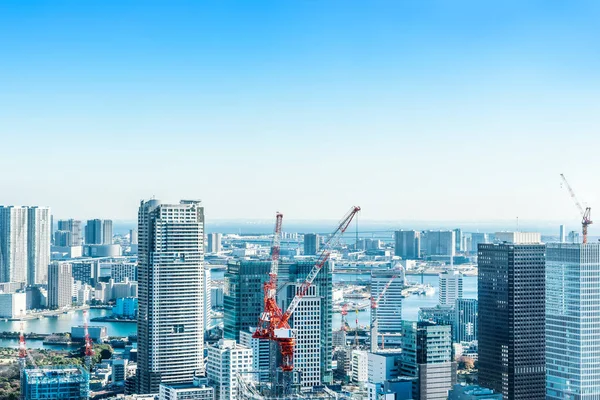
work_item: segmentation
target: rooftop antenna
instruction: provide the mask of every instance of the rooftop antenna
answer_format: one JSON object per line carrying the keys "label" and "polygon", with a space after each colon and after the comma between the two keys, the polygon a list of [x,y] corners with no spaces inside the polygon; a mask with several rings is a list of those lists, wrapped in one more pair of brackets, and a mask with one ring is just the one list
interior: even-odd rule
{"label": "rooftop antenna", "polygon": [[521,231],[519,229],[519,218],[518,215],[516,218],[517,232]]}

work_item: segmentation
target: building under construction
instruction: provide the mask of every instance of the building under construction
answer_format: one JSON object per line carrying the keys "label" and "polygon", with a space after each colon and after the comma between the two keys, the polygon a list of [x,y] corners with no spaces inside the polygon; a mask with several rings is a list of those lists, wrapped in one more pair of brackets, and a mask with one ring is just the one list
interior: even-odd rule
{"label": "building under construction", "polygon": [[89,398],[89,374],[85,369],[79,366],[46,366],[39,368],[27,368],[22,371],[21,382],[21,399],[26,400],[56,399],[67,400],[83,400]]}

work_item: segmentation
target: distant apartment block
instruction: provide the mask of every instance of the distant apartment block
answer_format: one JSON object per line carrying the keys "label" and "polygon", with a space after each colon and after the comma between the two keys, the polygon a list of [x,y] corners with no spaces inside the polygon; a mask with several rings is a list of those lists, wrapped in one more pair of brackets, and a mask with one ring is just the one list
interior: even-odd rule
{"label": "distant apartment block", "polygon": [[421,248],[421,241],[420,232],[416,231],[403,231],[402,230],[394,232],[395,246],[395,255],[400,257],[406,260],[416,259],[420,258]]}

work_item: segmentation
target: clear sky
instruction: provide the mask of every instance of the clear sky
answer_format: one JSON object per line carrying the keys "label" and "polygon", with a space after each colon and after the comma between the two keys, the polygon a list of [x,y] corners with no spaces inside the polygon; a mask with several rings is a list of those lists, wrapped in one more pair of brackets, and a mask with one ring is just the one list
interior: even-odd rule
{"label": "clear sky", "polygon": [[395,220],[502,220],[521,219],[578,222],[578,215],[559,179],[561,171],[567,175],[579,196],[600,212],[600,26],[600,1],[352,1],[259,1],[67,1],[3,0],[0,6],[0,204],[35,204],[52,206],[57,217],[135,219],[139,200],[153,196],[170,201],[186,198],[202,198],[209,218],[270,218],[277,209],[294,219],[339,218],[353,204],[361,205],[364,219]]}

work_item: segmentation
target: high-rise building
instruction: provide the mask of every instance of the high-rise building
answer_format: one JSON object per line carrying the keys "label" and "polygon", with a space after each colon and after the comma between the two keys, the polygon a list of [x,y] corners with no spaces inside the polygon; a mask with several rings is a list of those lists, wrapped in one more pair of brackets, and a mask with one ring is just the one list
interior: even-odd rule
{"label": "high-rise building", "polygon": [[385,348],[399,347],[401,343],[402,325],[402,291],[405,287],[405,277],[403,269],[399,268],[398,269],[380,270],[372,270],[371,275],[371,294],[373,298],[377,299],[388,283],[391,283],[384,295],[381,298],[375,310],[375,318],[377,322],[377,330],[379,337],[375,343],[383,344]]}
{"label": "high-rise building", "polygon": [[474,299],[463,299],[461,298],[456,300],[455,307],[455,323],[454,338],[455,342],[469,342],[477,340],[478,328],[477,330],[478,325],[477,321],[478,317],[478,300]]}
{"label": "high-rise building", "polygon": [[28,258],[28,227],[27,223],[28,211],[26,207],[16,206],[0,206],[0,282],[26,282],[27,278]]}
{"label": "high-rise building", "polygon": [[453,257],[455,254],[455,246],[456,240],[454,231],[435,231],[431,230],[423,232],[421,239],[422,250],[425,255],[429,257],[432,256],[436,256]]}
{"label": "high-rise building", "polygon": [[306,233],[308,234],[304,234],[304,255],[315,255],[319,252],[320,244],[320,240],[319,235],[310,233]]}
{"label": "high-rise building", "polygon": [[235,260],[228,263],[227,270],[224,277],[224,338],[233,340],[240,341],[240,331],[246,331],[251,327],[256,327],[261,313],[264,309],[264,297],[263,284],[268,281],[271,264],[269,261],[243,260]]}
{"label": "high-rise building", "polygon": [[67,247],[72,246],[72,235],[71,231],[63,231],[59,230],[54,232],[54,246],[63,247]]}
{"label": "high-rise building", "polygon": [[130,243],[130,244],[135,245],[139,244],[138,243],[138,230],[136,229],[130,229],[129,233]]}
{"label": "high-rise building", "polygon": [[51,228],[51,217],[50,208],[46,207],[36,207],[28,207],[27,226],[28,226],[27,241],[27,245],[28,249],[27,254],[28,265],[27,272],[27,283],[31,285],[48,283],[48,266],[50,262]]}
{"label": "high-rise building", "polygon": [[73,287],[72,268],[71,264],[67,262],[61,262],[55,261],[50,264],[48,270],[48,307],[51,309],[61,308],[72,304],[72,291]]}
{"label": "high-rise building", "polygon": [[[331,263],[327,262],[313,282],[307,293],[300,302],[290,320],[290,326],[297,331],[296,344],[294,352],[294,365],[296,370],[301,371],[300,385],[306,388],[331,383],[333,379],[332,358],[333,351],[332,326],[333,305],[332,300],[332,284]],[[278,297],[283,310],[285,310],[297,292],[301,283],[305,280],[315,263],[311,261],[290,262],[282,262],[279,267],[279,278],[278,282],[282,285]]]}
{"label": "high-rise building", "polygon": [[101,219],[95,219],[91,220],[88,220],[85,227],[85,244],[103,244],[103,240],[102,221]]}
{"label": "high-rise building", "polygon": [[461,229],[460,228],[456,228],[455,230],[454,228],[455,238],[455,252],[460,252],[464,251],[463,244],[463,234]]}
{"label": "high-rise building", "polygon": [[421,247],[421,243],[420,232],[416,231],[396,231],[394,235],[395,241],[395,255],[400,257],[403,259],[416,259],[420,258]]}
{"label": "high-rise building", "polygon": [[24,369],[21,378],[21,399],[28,400],[43,400],[50,399],[73,400],[81,400],[89,398],[89,374],[85,369],[79,366],[45,366],[40,368]]}
{"label": "high-rise building", "polygon": [[215,400],[238,400],[238,374],[244,374],[252,371],[252,350],[244,346],[238,344],[233,340],[221,339],[218,343],[212,346],[208,346],[208,353],[207,376],[209,380],[215,388]]}
{"label": "high-rise building", "polygon": [[486,233],[480,233],[476,232],[478,233],[472,233],[470,234],[471,240],[471,244],[470,249],[471,253],[477,254],[478,250],[478,245],[484,243],[490,243],[490,239],[488,234]]}
{"label": "high-rise building", "polygon": [[113,244],[113,224],[112,220],[103,220],[102,223],[102,244],[108,245]]}
{"label": "high-rise building", "polygon": [[570,231],[568,235],[567,243],[580,243],[580,236],[579,232],[575,231]]}
{"label": "high-rise building", "polygon": [[219,253],[221,250],[221,246],[222,234],[220,233],[210,233],[208,234],[207,235],[207,252],[210,253]]}
{"label": "high-rise building", "polygon": [[401,375],[418,377],[418,383],[413,388],[413,398],[417,400],[446,400],[449,391],[456,382],[457,378],[457,365],[452,359],[452,348],[451,325],[439,325],[432,322],[416,322],[404,321],[404,332],[400,366]]}
{"label": "high-rise building", "polygon": [[446,325],[451,326],[452,330],[452,338],[455,342],[456,331],[455,333],[456,317],[456,311],[454,306],[446,305],[437,305],[432,307],[422,307],[419,309],[418,318],[419,321],[433,322],[439,325]]}
{"label": "high-rise building", "polygon": [[598,354],[600,354],[600,336],[598,332],[600,317],[600,299],[598,295],[598,282],[600,282],[600,243],[595,242],[586,244],[576,243],[548,243],[546,251],[546,389],[545,398],[549,400],[570,399],[587,400],[600,399],[600,370],[598,366]]}
{"label": "high-rise building", "polygon": [[559,242],[561,243],[565,243],[566,241],[566,234],[565,225],[562,225],[562,223],[559,227]]}
{"label": "high-rise building", "polygon": [[458,271],[453,270],[449,271],[445,271],[439,274],[439,304],[444,306],[449,305],[454,306],[456,299],[462,298],[463,294],[463,275]]}
{"label": "high-rise building", "polygon": [[[506,242],[502,244],[480,244],[478,254],[478,336],[479,384],[503,394],[505,400],[545,400],[545,245],[530,243],[523,244]],[[530,240],[529,236],[521,239]]]}
{"label": "high-rise building", "polygon": [[[71,219],[66,220],[58,220],[58,231],[67,231],[71,232],[71,242],[66,246],[78,246],[82,245],[83,241],[82,226],[82,221]],[[55,243],[55,245],[59,245]]]}
{"label": "high-rise building", "polygon": [[141,202],[138,217],[139,246],[138,259],[138,353],[137,388],[138,393],[158,393],[160,382],[169,384],[190,382],[196,373],[203,373],[203,344],[204,334],[203,325],[204,231],[204,210],[199,201],[182,201],[178,204],[162,204],[155,199]]}

